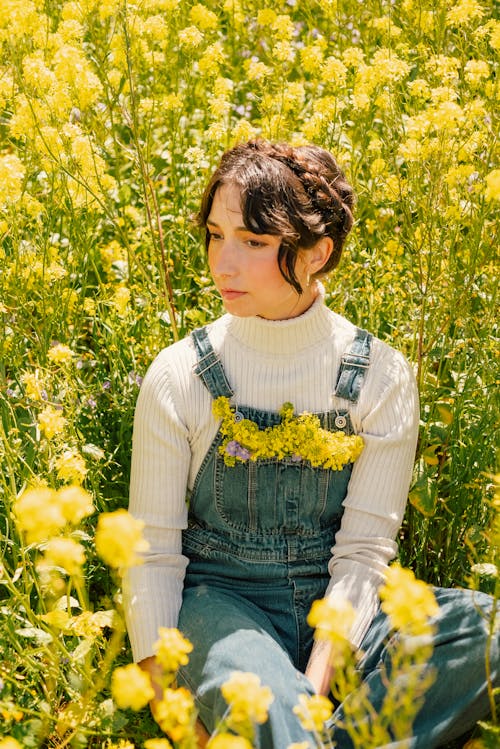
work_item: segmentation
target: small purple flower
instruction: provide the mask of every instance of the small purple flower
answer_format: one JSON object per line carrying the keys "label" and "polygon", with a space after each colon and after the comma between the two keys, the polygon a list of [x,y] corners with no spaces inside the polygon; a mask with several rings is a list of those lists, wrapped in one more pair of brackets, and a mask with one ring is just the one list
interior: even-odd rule
{"label": "small purple flower", "polygon": [[107,391],[111,389],[111,381],[107,380],[104,380],[102,384],[102,389],[105,391]]}
{"label": "small purple flower", "polygon": [[134,384],[140,387],[142,383],[143,379],[140,375],[139,375],[133,370],[128,373],[128,380],[130,384]]}
{"label": "small purple flower", "polygon": [[226,449],[227,454],[233,457],[237,457],[244,461],[250,459],[250,451],[246,448],[240,445],[237,441],[233,440],[227,444]]}
{"label": "small purple flower", "polygon": [[6,394],[9,398],[14,397],[15,397],[15,392],[13,389],[9,388],[6,389]]}
{"label": "small purple flower", "polygon": [[240,447],[239,443],[237,441],[231,440],[226,446],[226,453],[231,456],[234,457],[238,454],[238,450]]}
{"label": "small purple flower", "polygon": [[97,402],[91,395],[87,400],[86,405],[93,410],[94,409],[97,407]]}

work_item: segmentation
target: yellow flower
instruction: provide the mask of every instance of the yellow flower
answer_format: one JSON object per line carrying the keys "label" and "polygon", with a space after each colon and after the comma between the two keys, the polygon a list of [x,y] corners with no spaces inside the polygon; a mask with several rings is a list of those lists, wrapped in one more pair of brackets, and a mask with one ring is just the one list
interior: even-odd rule
{"label": "yellow flower", "polygon": [[85,561],[85,554],[83,546],[72,539],[68,538],[56,537],[48,541],[43,558],[42,565],[49,565],[63,568],[69,575],[77,575],[81,574],[81,568]]}
{"label": "yellow flower", "polygon": [[50,405],[48,405],[38,414],[38,423],[41,433],[48,439],[50,439],[64,431],[66,424],[66,420],[59,409],[57,409]]}
{"label": "yellow flower", "polygon": [[76,526],[84,517],[91,515],[94,511],[94,507],[91,495],[80,486],[76,485],[60,488],[56,495],[56,499],[59,506],[66,521]]}
{"label": "yellow flower", "polygon": [[7,153],[0,156],[0,206],[14,203],[21,197],[23,181],[25,173],[24,167],[18,157],[15,154]]}
{"label": "yellow flower", "polygon": [[477,0],[461,0],[457,3],[454,3],[451,9],[447,13],[446,19],[451,26],[462,26],[470,24],[474,20],[480,19],[484,15],[484,10]]}
{"label": "yellow flower", "polygon": [[224,732],[225,733],[219,733],[208,741],[207,745],[207,749],[252,749],[252,744],[245,738],[241,736],[238,736]]}
{"label": "yellow flower", "polygon": [[177,689],[168,689],[164,690],[163,698],[158,704],[155,709],[155,718],[163,731],[174,741],[179,741],[192,735],[196,715],[194,705],[194,699],[190,692],[182,687]]}
{"label": "yellow flower", "polygon": [[201,4],[197,4],[192,7],[189,14],[192,22],[202,30],[213,29],[217,28],[218,20],[216,14],[205,6]]}
{"label": "yellow flower", "polygon": [[270,26],[276,21],[277,15],[275,11],[269,8],[265,8],[258,11],[257,18],[257,24],[264,26]]}
{"label": "yellow flower", "polygon": [[112,303],[117,312],[120,317],[124,317],[127,311],[130,298],[131,294],[130,290],[124,286],[119,286],[116,290],[114,295],[112,299]]}
{"label": "yellow flower", "polygon": [[124,667],[116,668],[113,672],[111,680],[111,690],[113,698],[117,706],[122,709],[130,708],[136,711],[141,709],[147,705],[153,698],[155,694],[154,690],[152,686],[149,674],[142,670],[137,664],[132,663]]}
{"label": "yellow flower", "polygon": [[12,737],[6,737],[0,741],[0,749],[22,749],[21,744],[17,740]]}
{"label": "yellow flower", "polygon": [[192,651],[193,647],[191,643],[175,628],[159,627],[159,633],[160,639],[155,643],[154,647],[157,659],[166,671],[175,672],[180,665],[186,665],[189,659],[187,654]]}
{"label": "yellow flower", "polygon": [[203,39],[203,33],[195,26],[189,26],[179,31],[179,43],[181,48],[188,51],[194,49],[199,46]]}
{"label": "yellow flower", "polygon": [[74,353],[71,348],[66,345],[58,343],[52,346],[48,351],[47,355],[49,360],[56,363],[66,363],[72,360]]}
{"label": "yellow flower", "polygon": [[231,719],[236,723],[251,721],[262,725],[267,719],[269,707],[274,699],[270,688],[262,685],[259,677],[255,674],[235,671],[221,687],[221,691],[231,710]]}
{"label": "yellow flower", "polygon": [[67,522],[64,516],[55,491],[46,487],[27,489],[17,500],[14,507],[14,511],[20,528],[25,532],[28,543],[34,543],[44,541],[60,531]]}
{"label": "yellow flower", "polygon": [[485,196],[487,200],[500,200],[500,169],[495,169],[489,173],[486,177],[486,185]]}
{"label": "yellow flower", "polygon": [[63,454],[57,457],[55,461],[55,465],[58,477],[63,480],[72,481],[79,483],[81,483],[85,477],[87,470],[83,456],[72,450],[66,450]]}
{"label": "yellow flower", "polygon": [[98,520],[95,538],[96,551],[103,561],[111,567],[119,569],[131,567],[142,562],[138,553],[148,550],[149,544],[142,538],[143,521],[135,519],[127,510],[120,509],[114,512],[101,514]]}
{"label": "yellow flower", "polygon": [[412,571],[404,568],[397,564],[393,564],[387,571],[385,585],[381,587],[379,594],[382,602],[380,607],[389,617],[392,627],[417,632],[425,628],[430,618],[438,614],[439,608],[431,588],[424,582],[416,579]]}
{"label": "yellow flower", "polygon": [[158,739],[149,739],[144,742],[145,749],[173,749],[172,744],[167,740],[169,739],[162,738]]}
{"label": "yellow flower", "polygon": [[313,602],[307,620],[308,624],[315,629],[315,639],[334,641],[347,639],[355,619],[355,610],[347,599],[342,599],[324,598]]}
{"label": "yellow flower", "polygon": [[325,722],[331,718],[333,709],[333,704],[327,697],[318,694],[310,696],[304,694],[299,696],[299,705],[294,707],[293,711],[299,718],[302,727],[306,730],[320,732],[323,730]]}
{"label": "yellow flower", "polygon": [[26,372],[22,374],[21,381],[25,387],[27,397],[36,401],[43,401],[43,385],[40,381],[39,376],[39,371],[37,370],[33,373]]}

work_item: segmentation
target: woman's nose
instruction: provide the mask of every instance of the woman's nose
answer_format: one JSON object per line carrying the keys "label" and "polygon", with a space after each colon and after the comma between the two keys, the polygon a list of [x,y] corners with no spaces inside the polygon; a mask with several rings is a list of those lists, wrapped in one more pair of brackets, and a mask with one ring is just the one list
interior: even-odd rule
{"label": "woman's nose", "polygon": [[236,270],[236,257],[234,245],[230,240],[221,240],[214,249],[211,265],[212,273],[217,276],[233,276]]}

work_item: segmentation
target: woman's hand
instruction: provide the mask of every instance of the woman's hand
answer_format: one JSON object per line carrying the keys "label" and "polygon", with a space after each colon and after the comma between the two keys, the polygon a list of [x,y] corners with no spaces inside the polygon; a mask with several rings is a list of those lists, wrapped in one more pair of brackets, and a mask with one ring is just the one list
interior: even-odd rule
{"label": "woman's hand", "polygon": [[[149,674],[155,694],[154,698],[149,703],[152,714],[156,721],[156,710],[159,703],[163,697],[163,670],[154,655],[139,662],[139,667]],[[200,720],[198,719],[195,726],[195,734],[198,741],[198,745],[199,749],[204,749],[210,737]]]}

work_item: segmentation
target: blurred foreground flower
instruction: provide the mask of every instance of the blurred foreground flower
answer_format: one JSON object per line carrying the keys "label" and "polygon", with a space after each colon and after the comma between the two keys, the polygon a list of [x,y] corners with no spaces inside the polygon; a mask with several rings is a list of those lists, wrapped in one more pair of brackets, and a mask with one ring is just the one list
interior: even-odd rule
{"label": "blurred foreground flower", "polygon": [[136,519],[125,509],[120,509],[114,512],[101,514],[98,520],[95,538],[96,551],[103,561],[111,567],[118,569],[125,569],[142,563],[139,553],[145,551],[149,548],[148,542],[142,537],[143,521]]}
{"label": "blurred foreground flower", "polygon": [[192,644],[175,628],[160,627],[159,632],[160,638],[155,644],[156,659],[167,672],[175,672],[182,665],[186,665],[189,659],[187,654],[191,652],[193,648]]}
{"label": "blurred foreground flower", "polygon": [[304,694],[299,696],[299,705],[294,707],[293,711],[299,718],[301,725],[305,730],[314,731],[320,733],[323,731],[325,722],[331,718],[333,709],[333,704],[327,697],[317,694],[310,696]]}
{"label": "blurred foreground flower", "polygon": [[227,681],[221,686],[221,691],[231,710],[231,723],[243,723],[248,721],[261,724],[267,721],[269,708],[274,699],[271,688],[261,685],[260,679],[256,674],[235,671]]}
{"label": "blurred foreground flower", "polygon": [[252,745],[246,738],[225,732],[215,735],[207,744],[207,749],[252,749]]}
{"label": "blurred foreground flower", "polygon": [[85,517],[91,514],[94,509],[91,496],[79,486],[69,486],[57,491],[46,487],[41,487],[29,489],[22,493],[15,503],[14,512],[20,529],[25,532],[27,543],[33,543],[42,542],[59,533],[64,526],[68,523],[76,525]]}
{"label": "blurred foreground flower", "polygon": [[169,689],[164,690],[163,698],[155,707],[155,719],[163,731],[174,741],[180,741],[193,735],[196,718],[196,714],[193,695],[183,687],[176,689]]}
{"label": "blurred foreground flower", "polygon": [[141,709],[147,705],[154,696],[154,692],[149,675],[140,668],[137,664],[132,663],[124,667],[120,667],[115,669],[112,675],[111,688],[113,698],[117,706],[122,709],[130,708],[136,711]]}
{"label": "blurred foreground flower", "polygon": [[387,614],[393,627],[417,634],[427,629],[428,620],[439,613],[439,607],[430,586],[416,578],[411,570],[402,568],[399,564],[395,564],[388,569],[386,576],[386,582],[379,592],[382,610]]}

